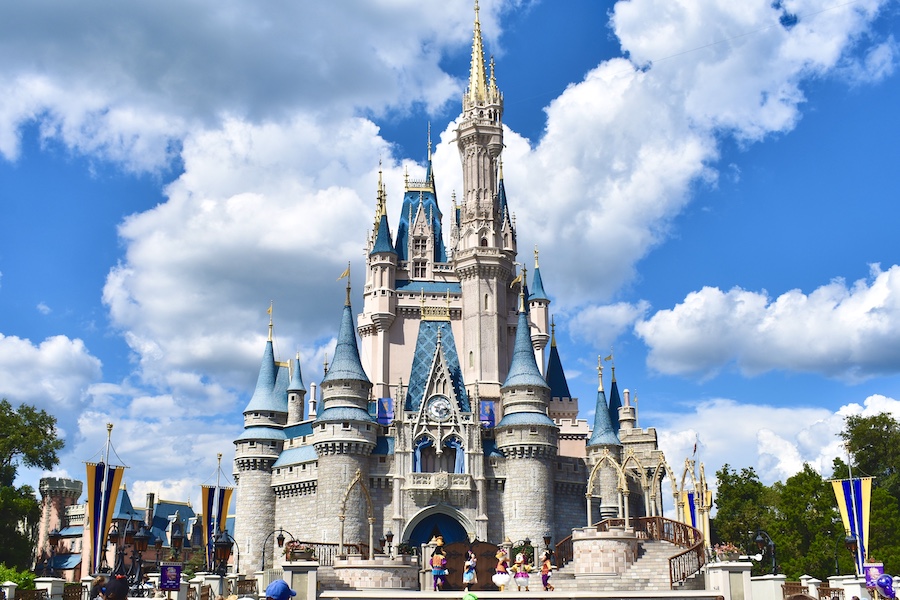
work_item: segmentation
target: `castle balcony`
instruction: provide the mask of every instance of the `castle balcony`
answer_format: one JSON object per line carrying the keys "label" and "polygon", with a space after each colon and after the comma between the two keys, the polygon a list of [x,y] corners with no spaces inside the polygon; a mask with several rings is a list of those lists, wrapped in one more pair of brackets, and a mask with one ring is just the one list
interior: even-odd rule
{"label": "castle balcony", "polygon": [[444,471],[433,473],[410,473],[406,479],[406,489],[415,503],[419,506],[424,506],[437,501],[443,501],[456,506],[468,503],[475,488],[472,475],[464,473],[448,473]]}

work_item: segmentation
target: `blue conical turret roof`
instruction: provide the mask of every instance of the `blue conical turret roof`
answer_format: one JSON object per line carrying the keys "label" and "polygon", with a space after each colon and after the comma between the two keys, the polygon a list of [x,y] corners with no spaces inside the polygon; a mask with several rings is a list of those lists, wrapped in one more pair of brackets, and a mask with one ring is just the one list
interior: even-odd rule
{"label": "blue conical turret roof", "polygon": [[571,398],[570,392],[565,375],[554,339],[551,345],[547,370],[547,382],[551,391],[551,397],[558,398]]}
{"label": "blue conical turret roof", "polygon": [[539,267],[536,267],[534,271],[531,289],[528,297],[528,301],[541,300],[545,301],[549,300],[543,286],[542,279]]}
{"label": "blue conical turret roof", "polygon": [[619,418],[619,410],[622,406],[622,403],[615,377],[615,369],[613,366],[613,375],[609,403],[609,417],[615,432],[618,433],[620,427]]}
{"label": "blue conical turret roof", "polygon": [[587,446],[608,445],[621,445],[620,441],[610,419],[609,409],[603,389],[599,389],[597,393],[597,401],[595,411],[594,423],[591,436],[587,442]]}
{"label": "blue conical turret roof", "polygon": [[375,242],[371,251],[370,254],[383,253],[397,254],[392,243],[386,214],[382,214],[379,220],[379,224]]}
{"label": "blue conical turret roof", "polygon": [[300,357],[291,360],[291,376],[287,391],[291,392],[298,391],[307,391],[303,382],[299,358]]}
{"label": "blue conical turret roof", "polygon": [[286,401],[282,403],[274,392],[276,383],[277,373],[274,356],[273,343],[270,338],[267,342],[261,363],[256,388],[244,412],[286,412]]}
{"label": "blue conical turret roof", "polygon": [[355,329],[352,316],[352,310],[349,301],[344,306],[342,318],[333,360],[327,373],[323,379],[323,383],[338,380],[356,380],[370,383],[361,364],[357,343]]}
{"label": "blue conical turret roof", "polygon": [[514,385],[533,386],[549,388],[538,368],[531,339],[530,330],[525,311],[520,309],[518,320],[513,356],[507,377],[503,387],[509,387]]}

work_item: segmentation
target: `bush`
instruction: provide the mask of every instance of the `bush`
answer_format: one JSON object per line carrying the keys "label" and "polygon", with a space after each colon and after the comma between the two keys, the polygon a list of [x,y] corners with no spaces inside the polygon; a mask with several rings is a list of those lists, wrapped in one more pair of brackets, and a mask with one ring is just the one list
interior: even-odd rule
{"label": "bush", "polygon": [[25,590],[31,590],[35,589],[34,579],[36,574],[30,571],[21,571],[12,567],[7,567],[4,563],[0,563],[0,582],[12,581],[18,585],[18,589]]}

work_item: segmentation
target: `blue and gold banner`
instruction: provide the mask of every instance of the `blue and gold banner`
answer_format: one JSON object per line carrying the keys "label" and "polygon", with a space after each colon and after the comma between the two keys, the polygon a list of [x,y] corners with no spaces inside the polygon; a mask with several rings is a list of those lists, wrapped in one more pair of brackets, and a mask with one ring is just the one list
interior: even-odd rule
{"label": "blue and gold banner", "polygon": [[681,495],[681,501],[683,505],[684,522],[690,526],[699,529],[698,519],[696,513],[695,492],[689,491],[683,491]]}
{"label": "blue and gold banner", "polygon": [[124,466],[114,466],[101,463],[86,463],[87,477],[87,523],[91,545],[91,554],[88,574],[95,574],[100,567],[105,550],[107,536],[113,516],[113,511],[124,472]]}
{"label": "blue and gold banner", "polygon": [[214,548],[213,544],[216,532],[226,530],[226,521],[233,488],[201,485],[201,503],[205,525],[203,529],[204,545],[206,549],[208,569],[212,570],[214,566]]}
{"label": "blue and gold banner", "polygon": [[847,534],[856,538],[858,546],[858,550],[855,559],[857,575],[862,575],[864,561],[868,553],[868,537],[872,478],[853,478],[855,479],[835,480],[832,483],[844,527]]}

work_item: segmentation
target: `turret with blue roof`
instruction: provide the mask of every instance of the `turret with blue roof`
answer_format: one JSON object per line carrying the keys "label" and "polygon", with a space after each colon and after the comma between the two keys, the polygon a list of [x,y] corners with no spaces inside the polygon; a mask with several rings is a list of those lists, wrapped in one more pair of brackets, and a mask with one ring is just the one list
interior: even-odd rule
{"label": "turret with blue roof", "polygon": [[315,424],[339,421],[376,422],[368,411],[369,398],[372,385],[361,364],[353,319],[350,297],[349,265],[345,275],[348,279],[345,304],[343,308],[342,317],[333,359],[331,364],[321,383],[323,409],[316,415]]}
{"label": "turret with blue roof", "polygon": [[614,431],[618,434],[620,428],[619,409],[623,406],[616,379],[614,359],[612,354],[606,359],[612,361],[612,378],[609,402],[609,417]]}
{"label": "turret with blue roof", "polygon": [[610,417],[609,407],[603,387],[602,374],[602,362],[598,356],[598,387],[594,421],[591,436],[587,443],[587,448],[606,447],[615,447],[622,446]]}
{"label": "turret with blue roof", "polygon": [[[548,404],[550,388],[541,373],[536,361],[524,301],[524,292],[520,292],[518,320],[512,358],[506,379],[500,390],[503,416],[497,426],[498,430],[508,426],[542,426],[558,429],[548,415]],[[504,445],[498,441],[498,447]]]}
{"label": "turret with blue roof", "polygon": [[[525,272],[523,268],[523,286],[519,296],[519,312],[513,354],[507,377],[500,390],[503,416],[495,429],[496,448],[506,458],[508,477],[516,477],[517,472],[528,475],[517,482],[516,493],[504,499],[509,512],[505,530],[510,539],[523,539],[535,531],[553,531],[555,527],[555,489],[545,483],[552,480],[559,447],[559,428],[549,416],[550,388],[538,368],[534,353],[529,324],[525,308]],[[518,503],[518,497],[529,500],[524,503]]]}

